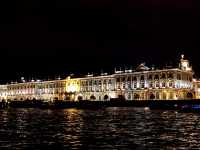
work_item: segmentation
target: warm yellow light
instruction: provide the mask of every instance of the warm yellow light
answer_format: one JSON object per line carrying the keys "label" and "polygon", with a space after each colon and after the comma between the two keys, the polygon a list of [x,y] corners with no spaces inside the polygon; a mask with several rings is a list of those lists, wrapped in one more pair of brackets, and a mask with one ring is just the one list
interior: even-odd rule
{"label": "warm yellow light", "polygon": [[77,84],[80,82],[76,80],[76,81],[68,79],[67,78],[66,87],[66,92],[79,92],[80,90],[80,84]]}
{"label": "warm yellow light", "polygon": [[75,85],[70,85],[67,90],[67,92],[74,92],[78,91],[78,87]]}

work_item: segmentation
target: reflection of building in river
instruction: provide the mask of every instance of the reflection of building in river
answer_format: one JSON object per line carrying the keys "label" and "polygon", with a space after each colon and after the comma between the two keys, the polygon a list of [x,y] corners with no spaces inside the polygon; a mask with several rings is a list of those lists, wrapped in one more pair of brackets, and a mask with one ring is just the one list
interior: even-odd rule
{"label": "reflection of building in river", "polygon": [[52,100],[56,99],[63,100],[79,100],[83,99],[92,100],[107,100],[113,98],[124,98],[128,100],[137,99],[137,100],[150,99],[185,99],[200,98],[200,82],[193,79],[193,73],[188,60],[184,59],[184,56],[182,55],[178,68],[168,68],[157,70],[153,68],[148,68],[145,64],[141,64],[137,67],[135,71],[131,70],[119,71],[115,71],[115,73],[110,75],[104,74],[100,76],[95,76],[89,75],[83,78],[71,78],[69,77],[64,80],[42,81],[13,84],[3,85],[0,86],[0,99],[8,99],[12,100],[17,99],[37,99]]}

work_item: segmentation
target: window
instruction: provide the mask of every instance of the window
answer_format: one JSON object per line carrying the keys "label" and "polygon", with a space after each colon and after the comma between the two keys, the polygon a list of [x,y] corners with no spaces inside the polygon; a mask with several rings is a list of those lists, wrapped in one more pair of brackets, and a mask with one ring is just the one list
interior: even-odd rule
{"label": "window", "polygon": [[131,85],[129,81],[128,86],[129,91],[131,89]]}
{"label": "window", "polygon": [[144,80],[144,76],[142,75],[140,79],[140,80]]}
{"label": "window", "polygon": [[156,86],[158,89],[159,86],[159,82],[156,82]]}
{"label": "window", "polygon": [[162,87],[165,87],[166,85],[166,83],[164,82],[162,82]]}
{"label": "window", "polygon": [[111,78],[109,81],[109,84],[112,84]]}
{"label": "window", "polygon": [[137,88],[137,82],[134,82],[134,88]]}
{"label": "window", "polygon": [[149,75],[148,79],[151,80],[152,80],[152,75]]}
{"label": "window", "polygon": [[170,81],[169,83],[169,87],[172,87],[173,86],[173,82]]}
{"label": "window", "polygon": [[156,74],[154,77],[155,80],[158,80],[159,78],[160,77]]}
{"label": "window", "polygon": [[151,81],[149,84],[150,89],[151,88],[153,87],[153,83]]}
{"label": "window", "polygon": [[141,82],[141,88],[142,88],[146,87],[144,86],[144,82]]}
{"label": "window", "polygon": [[105,85],[107,83],[105,79],[103,82]]}
{"label": "window", "polygon": [[161,76],[162,79],[166,79],[166,76],[164,72]]}
{"label": "window", "polygon": [[173,73],[168,73],[168,78],[171,79],[173,78]]}

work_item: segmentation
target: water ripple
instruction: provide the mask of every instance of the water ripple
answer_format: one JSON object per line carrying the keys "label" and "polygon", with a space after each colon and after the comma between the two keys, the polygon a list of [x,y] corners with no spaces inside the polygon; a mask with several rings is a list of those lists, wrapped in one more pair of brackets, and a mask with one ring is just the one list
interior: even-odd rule
{"label": "water ripple", "polygon": [[0,149],[47,149],[51,150],[58,149],[88,149],[95,150],[93,149],[116,150],[121,149],[125,150],[132,149],[140,150],[145,149],[190,149],[200,149],[200,145],[199,141],[200,135],[200,121],[198,113],[179,113],[175,111],[149,110],[142,108],[123,108],[114,107],[110,108],[93,110],[63,109],[54,110],[30,109],[32,108],[24,109],[8,109],[0,110]]}

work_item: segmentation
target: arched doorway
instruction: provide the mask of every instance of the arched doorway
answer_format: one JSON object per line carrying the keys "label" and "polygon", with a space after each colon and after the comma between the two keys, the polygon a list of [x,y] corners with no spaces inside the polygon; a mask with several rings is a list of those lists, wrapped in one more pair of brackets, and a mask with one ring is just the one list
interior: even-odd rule
{"label": "arched doorway", "polygon": [[190,92],[187,93],[187,98],[189,99],[193,99],[193,94]]}
{"label": "arched doorway", "polygon": [[108,94],[107,96],[106,94],[104,97],[104,100],[108,100],[109,98]]}
{"label": "arched doorway", "polygon": [[96,97],[93,95],[91,95],[90,98],[90,100],[96,100]]}
{"label": "arched doorway", "polygon": [[77,99],[78,99],[78,101],[84,100],[83,99],[83,98],[80,94]]}
{"label": "arched doorway", "polygon": [[152,93],[151,92],[149,96],[150,100],[154,100],[155,99],[155,95]]}

